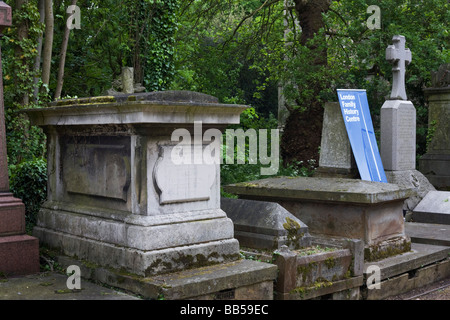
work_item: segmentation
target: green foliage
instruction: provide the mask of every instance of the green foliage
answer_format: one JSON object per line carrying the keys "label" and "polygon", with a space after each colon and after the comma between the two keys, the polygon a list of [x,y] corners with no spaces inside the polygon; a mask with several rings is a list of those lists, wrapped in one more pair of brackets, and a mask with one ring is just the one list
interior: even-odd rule
{"label": "green foliage", "polygon": [[[267,117],[271,114],[276,114],[278,91],[277,83],[269,79],[268,69],[254,62],[258,59],[262,59],[261,54],[266,47],[260,40],[261,31],[266,25],[259,15],[247,19],[240,26],[239,31],[235,33],[235,28],[251,11],[261,6],[261,1],[181,1],[179,30],[176,37],[176,52],[175,57],[176,73],[171,89],[189,90],[198,91],[215,96],[225,103],[238,103],[251,105],[260,113]],[[273,10],[278,15],[283,12]]]}
{"label": "green foliage", "polygon": [[[267,167],[267,165],[263,165],[259,162],[255,164],[249,164],[249,143],[246,139],[245,146],[245,159],[247,163],[244,165],[236,163],[238,158],[237,145],[234,146],[234,160],[232,164],[227,164],[225,160],[221,167],[221,184],[224,185],[241,182],[256,180],[274,176],[267,176],[261,175],[261,167]],[[270,155],[271,146],[272,140],[271,142],[270,129],[277,129],[278,120],[271,115],[266,118],[257,113],[254,108],[247,108],[241,115],[241,120],[239,125],[233,125],[228,128],[231,129],[236,129],[240,128],[244,131],[251,129],[256,130],[258,138],[260,133],[258,129],[268,129],[268,135],[267,139],[268,147],[268,152]],[[310,176],[314,170],[314,164],[310,163],[304,164],[300,162],[287,165],[283,165],[281,158],[277,176]],[[226,154],[226,150],[229,146],[225,144],[223,146],[223,153]],[[223,141],[226,141],[226,132],[223,137]],[[223,196],[230,196],[229,194],[222,193]]]}
{"label": "green foliage", "polygon": [[22,200],[25,205],[26,217],[26,226],[28,233],[36,223],[36,217],[42,203],[46,198],[47,182],[47,164],[45,160],[40,158],[29,161],[26,161],[19,164],[10,166],[10,189],[14,196]]}
{"label": "green foliage", "polygon": [[150,91],[160,91],[168,88],[173,78],[175,73],[173,60],[174,52],[175,34],[178,28],[177,17],[177,12],[179,5],[177,0],[146,0],[145,2],[153,6],[151,16],[144,30],[144,50],[142,56],[145,60],[146,66],[144,80],[145,87]]}
{"label": "green foliage", "polygon": [[[20,10],[13,10],[13,26],[6,29],[2,41],[2,57],[4,88],[5,117],[7,148],[8,152],[8,163],[14,165],[26,160],[30,160],[34,157],[39,157],[45,155],[45,137],[40,129],[34,127],[30,127],[29,121],[22,115],[17,112],[27,107],[39,107],[46,98],[45,95],[40,96],[37,102],[30,103],[28,106],[23,104],[33,99],[34,78],[39,76],[39,72],[35,70],[33,66],[37,51],[36,46],[37,38],[43,31],[44,27],[39,21],[39,15],[38,10],[34,1],[27,1],[22,6]],[[28,32],[28,37],[19,39],[18,26],[23,24],[27,26]],[[8,1],[8,4],[14,7],[14,1]]]}

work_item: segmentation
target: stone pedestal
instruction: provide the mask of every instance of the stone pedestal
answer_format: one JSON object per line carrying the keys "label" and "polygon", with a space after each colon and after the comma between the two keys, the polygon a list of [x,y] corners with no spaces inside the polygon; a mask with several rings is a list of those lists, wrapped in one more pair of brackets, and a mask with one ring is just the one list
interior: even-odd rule
{"label": "stone pedestal", "polygon": [[[48,199],[40,211],[34,233],[45,246],[57,249],[67,255],[88,261],[102,267],[123,271],[144,277],[166,274],[194,268],[235,261],[239,258],[239,243],[233,236],[233,224],[220,207],[220,177],[219,162],[207,162],[204,154],[211,152],[212,138],[221,139],[221,132],[228,124],[239,123],[239,115],[247,106],[220,104],[214,97],[192,92],[161,92],[90,98],[61,101],[47,108],[26,111],[32,123],[43,128],[48,138]],[[206,131],[209,138],[203,138]]]}
{"label": "stone pedestal", "polygon": [[387,100],[383,105],[380,112],[381,118],[380,147],[380,151],[384,169],[387,171],[397,171],[412,170],[416,168],[416,111],[413,105],[410,101],[398,100]]}
{"label": "stone pedestal", "polygon": [[450,126],[449,122],[450,116],[450,87],[424,89],[429,105],[429,111],[428,124],[429,132],[432,136],[432,139],[428,146],[427,153],[420,158],[419,163],[419,169],[426,177],[434,187],[445,190],[450,188]]}
{"label": "stone pedestal", "polygon": [[408,251],[410,247],[410,240],[405,234],[402,205],[405,199],[411,195],[411,189],[401,189],[397,185],[352,179],[347,179],[291,177],[279,177],[225,186],[227,192],[239,195],[240,198],[257,200],[272,201],[279,203],[308,226],[311,235],[319,234],[334,237],[342,237],[363,240],[365,244],[365,260],[376,260],[383,257]]}

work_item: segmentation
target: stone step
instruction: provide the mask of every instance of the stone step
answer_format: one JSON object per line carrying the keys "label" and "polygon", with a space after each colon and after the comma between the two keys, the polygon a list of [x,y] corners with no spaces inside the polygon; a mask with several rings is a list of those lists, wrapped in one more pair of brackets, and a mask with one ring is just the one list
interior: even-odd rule
{"label": "stone step", "polygon": [[371,266],[378,266],[380,269],[380,276],[381,280],[397,276],[401,274],[410,272],[421,267],[432,264],[445,259],[449,257],[450,253],[450,247],[446,246],[440,246],[418,243],[411,243],[411,251],[381,260],[364,263],[364,273],[367,277],[367,269]]}
{"label": "stone step", "polygon": [[93,279],[107,285],[138,294],[147,299],[183,300],[187,299],[226,300],[271,300],[273,296],[273,284],[277,275],[277,269],[275,265],[262,262],[242,259],[232,262],[219,264],[149,277],[141,277],[131,274],[121,272],[87,263],[65,256],[57,256],[56,258],[59,264],[64,267],[72,265],[79,265],[82,278]]}

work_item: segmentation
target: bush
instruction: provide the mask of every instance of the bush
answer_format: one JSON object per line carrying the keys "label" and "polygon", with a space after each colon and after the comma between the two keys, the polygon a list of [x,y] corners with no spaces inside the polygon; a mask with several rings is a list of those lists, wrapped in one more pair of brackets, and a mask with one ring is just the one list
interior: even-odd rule
{"label": "bush", "polygon": [[23,162],[18,165],[14,165],[10,166],[10,189],[14,196],[22,200],[25,205],[26,230],[29,234],[36,223],[37,214],[39,211],[41,205],[46,198],[47,192],[47,164],[45,159],[38,158],[33,160]]}

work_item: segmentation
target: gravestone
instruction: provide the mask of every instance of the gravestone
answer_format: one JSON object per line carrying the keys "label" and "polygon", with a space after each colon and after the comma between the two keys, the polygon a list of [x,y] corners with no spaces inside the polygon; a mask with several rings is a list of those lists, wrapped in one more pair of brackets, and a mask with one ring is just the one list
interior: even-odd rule
{"label": "gravestone", "polygon": [[410,170],[415,169],[416,153],[416,111],[411,101],[407,101],[405,86],[405,67],[412,61],[410,49],[405,49],[405,36],[393,36],[394,45],[389,45],[386,51],[386,60],[390,61],[393,65],[392,71],[393,75],[392,89],[389,100],[384,103],[381,109],[381,151],[382,159],[385,170],[393,171]]}
{"label": "gravestone", "polygon": [[[173,151],[180,141],[171,136],[176,129],[183,128],[192,136],[200,134],[200,147],[203,152],[211,142],[203,141],[203,133],[212,128],[219,135],[228,124],[239,123],[239,115],[247,106],[220,104],[216,98],[195,92],[166,91],[137,94],[62,100],[42,109],[30,109],[25,111],[33,124],[43,127],[48,139],[48,201],[42,205],[34,233],[45,246],[57,249],[67,255],[88,261],[100,267],[123,271],[142,277],[161,275],[218,264],[234,263],[235,269],[239,253],[239,243],[234,237],[233,223],[220,208],[220,178],[219,163],[173,163]],[[201,130],[197,132],[196,122],[202,123]],[[252,270],[252,266],[245,266],[246,273]],[[235,277],[239,277],[240,271],[234,270]],[[257,278],[256,282],[268,282]]]}
{"label": "gravestone", "polygon": [[[21,200],[14,197],[9,188],[9,182],[7,158],[6,137],[3,91],[3,81],[1,59],[1,50],[0,53],[0,273],[4,276],[10,276],[30,274],[39,272],[39,244],[37,238],[29,236],[25,233],[25,207]],[[4,28],[12,25],[12,16],[11,7],[0,1],[0,34]]]}
{"label": "gravestone", "polygon": [[380,138],[380,151],[383,164],[388,182],[398,185],[405,188],[413,188],[415,191],[415,195],[406,200],[404,206],[404,211],[411,211],[426,194],[429,190],[434,190],[434,188],[424,176],[420,172],[416,170],[416,111],[411,101],[407,101],[405,86],[405,71],[406,65],[410,63],[412,59],[410,50],[405,48],[405,36],[394,36],[393,39],[394,44],[387,47],[386,52],[386,59],[393,63],[393,76],[392,89],[389,100],[384,103],[380,112],[381,119]]}
{"label": "gravestone", "polygon": [[356,178],[359,176],[355,161],[347,134],[346,128],[339,104],[336,102],[327,102],[324,107],[324,117],[322,130],[321,143],[319,162],[319,167],[314,171],[314,176],[319,177],[333,177]]}
{"label": "gravestone", "polygon": [[422,156],[419,162],[419,169],[436,188],[446,190],[450,190],[450,126],[449,122],[450,116],[450,64],[445,64],[440,67],[438,71],[432,74],[432,88],[423,89],[428,103],[428,125],[429,135],[432,139],[428,145],[426,154]]}

